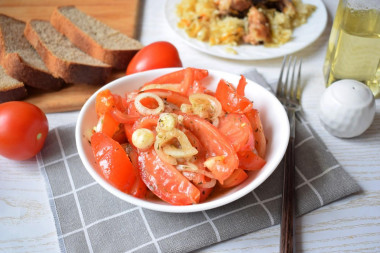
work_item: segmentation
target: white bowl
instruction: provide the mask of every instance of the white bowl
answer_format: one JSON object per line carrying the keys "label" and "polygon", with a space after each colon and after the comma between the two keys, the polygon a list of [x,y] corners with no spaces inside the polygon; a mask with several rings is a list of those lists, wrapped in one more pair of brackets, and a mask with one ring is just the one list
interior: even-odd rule
{"label": "white bowl", "polygon": [[[77,121],[75,137],[79,155],[85,167],[89,173],[101,186],[114,195],[132,204],[153,210],[166,212],[181,213],[193,212],[206,210],[218,207],[227,204],[240,198],[249,193],[265,181],[273,172],[280,162],[286,150],[289,136],[289,125],[287,115],[282,105],[274,95],[261,86],[249,80],[245,92],[247,97],[254,102],[254,108],[259,110],[265,134],[268,141],[267,146],[266,158],[267,163],[259,172],[253,173],[249,173],[249,177],[241,184],[203,203],[187,206],[175,206],[159,200],[139,199],[122,192],[117,189],[101,177],[94,168],[95,162],[91,147],[89,143],[89,132],[97,122],[97,118],[95,110],[95,101],[96,95],[100,90],[108,89],[113,93],[124,96],[126,92],[135,90],[145,83],[161,75],[174,71],[179,69],[171,68],[165,68],[143,72],[123,77],[116,80],[104,86],[89,98],[81,110]],[[214,91],[221,77],[227,81],[237,85],[240,76],[219,71],[209,70],[209,75],[205,80],[208,88]]]}

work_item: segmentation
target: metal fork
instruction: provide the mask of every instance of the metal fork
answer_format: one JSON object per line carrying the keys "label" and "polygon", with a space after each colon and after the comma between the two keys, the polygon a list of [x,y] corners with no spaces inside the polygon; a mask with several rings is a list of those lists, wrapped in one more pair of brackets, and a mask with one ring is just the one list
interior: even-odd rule
{"label": "metal fork", "polygon": [[[300,101],[301,91],[301,71],[302,59],[297,59],[297,57],[289,57],[285,56],[282,65],[277,87],[276,96],[285,107],[288,115],[290,126],[290,132],[289,143],[286,152],[284,163],[284,175],[282,201],[281,233],[280,242],[280,253],[288,253],[295,252],[295,154],[294,150],[295,132],[295,113],[301,109]],[[283,79],[284,71],[287,72]]]}

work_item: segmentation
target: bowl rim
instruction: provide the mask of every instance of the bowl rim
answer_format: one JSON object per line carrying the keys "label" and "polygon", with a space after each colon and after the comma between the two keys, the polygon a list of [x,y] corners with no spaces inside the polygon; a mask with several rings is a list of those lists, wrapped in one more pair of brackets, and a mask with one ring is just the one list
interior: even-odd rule
{"label": "bowl rim", "polygon": [[[91,105],[99,92],[132,78],[137,78],[146,74],[156,72],[162,74],[182,69],[184,68],[163,68],[141,72],[126,76],[121,77],[110,82],[101,87],[89,97],[81,109],[78,116],[75,128],[75,141],[79,156],[86,170],[93,178],[97,182],[106,190],[120,199],[140,207],[156,211],[172,213],[188,213],[208,210],[222,206],[241,198],[251,192],[259,186],[273,173],[280,163],[285,153],[290,133],[290,128],[288,120],[282,125],[285,136],[286,144],[281,146],[278,152],[282,155],[273,156],[272,162],[273,166],[267,170],[265,174],[261,174],[243,188],[221,198],[198,204],[181,206],[173,205],[167,203],[163,201],[162,203],[156,203],[134,197],[117,189],[109,183],[94,170],[84,151],[84,144],[81,137],[84,134],[81,130],[83,119],[88,109],[91,109]],[[282,108],[281,113],[287,117],[286,111],[274,94],[269,91],[254,81],[247,79],[247,81],[255,85],[255,89],[262,89],[262,91],[274,99],[275,103]],[[239,77],[239,75],[219,70],[207,69],[210,73],[220,78],[224,75]]]}

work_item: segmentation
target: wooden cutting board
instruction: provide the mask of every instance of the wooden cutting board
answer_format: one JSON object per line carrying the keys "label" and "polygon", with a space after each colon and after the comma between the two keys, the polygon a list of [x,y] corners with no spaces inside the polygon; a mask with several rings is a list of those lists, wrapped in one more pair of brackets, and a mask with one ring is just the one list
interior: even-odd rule
{"label": "wooden cutting board", "polygon": [[[133,38],[137,38],[137,27],[139,19],[142,1],[136,0],[44,0],[0,0],[0,13],[8,15],[24,21],[31,19],[42,19],[49,20],[51,14],[55,7],[66,5],[75,5],[77,8],[103,22],[113,28]],[[50,92],[41,91],[36,89],[28,89],[29,96],[24,100],[40,107],[46,113],[79,110],[89,97],[102,86],[79,84],[71,84],[58,91]],[[124,75],[124,72],[113,72],[108,81],[111,81]]]}

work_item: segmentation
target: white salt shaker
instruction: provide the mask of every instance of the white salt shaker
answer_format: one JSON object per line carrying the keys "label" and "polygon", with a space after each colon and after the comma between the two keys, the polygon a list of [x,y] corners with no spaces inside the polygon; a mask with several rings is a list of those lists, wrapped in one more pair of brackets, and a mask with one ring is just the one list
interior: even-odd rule
{"label": "white salt shaker", "polygon": [[369,88],[359,81],[348,79],[344,79],[336,82],[329,86],[322,95],[320,102],[319,114],[321,122],[328,132],[337,137],[344,138],[350,138],[361,135],[372,124],[375,114],[376,106],[373,94]]}

